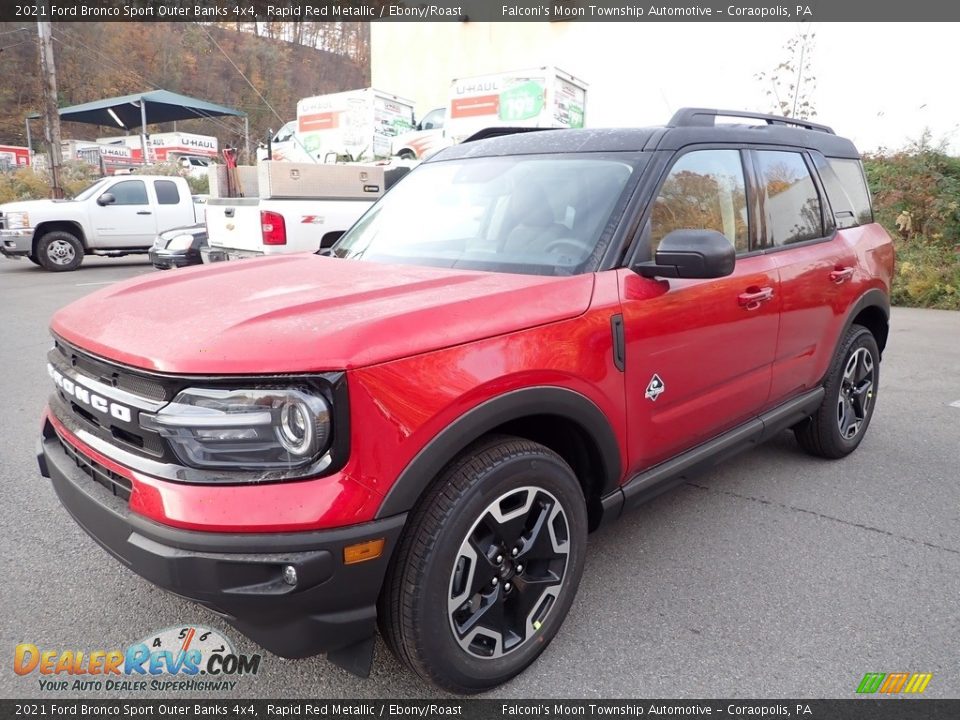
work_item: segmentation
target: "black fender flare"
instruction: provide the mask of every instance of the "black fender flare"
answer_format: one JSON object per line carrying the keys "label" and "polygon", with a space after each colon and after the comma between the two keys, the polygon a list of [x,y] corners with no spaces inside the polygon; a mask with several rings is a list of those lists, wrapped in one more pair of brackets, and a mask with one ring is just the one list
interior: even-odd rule
{"label": "black fender flare", "polygon": [[864,293],[857,301],[848,312],[847,316],[837,342],[838,347],[854,322],[855,318],[865,309],[871,307],[875,307],[882,311],[889,325],[890,309],[890,303],[889,296],[883,291],[877,288],[871,288]]}
{"label": "black fender flare", "polygon": [[600,495],[605,495],[618,488],[621,470],[620,449],[616,436],[606,416],[594,402],[580,393],[565,388],[550,386],[538,386],[511,391],[486,401],[463,414],[427,443],[402,471],[384,499],[375,518],[383,518],[409,511],[443,468],[471,443],[491,430],[507,422],[533,415],[555,415],[575,423],[595,442],[602,463]]}
{"label": "black fender flare", "polygon": [[77,238],[84,250],[88,249],[87,239],[83,227],[77,222],[72,220],[68,221],[48,220],[40,223],[34,231],[34,235],[32,239],[32,252],[36,252],[37,243],[49,232],[58,231],[68,232]]}

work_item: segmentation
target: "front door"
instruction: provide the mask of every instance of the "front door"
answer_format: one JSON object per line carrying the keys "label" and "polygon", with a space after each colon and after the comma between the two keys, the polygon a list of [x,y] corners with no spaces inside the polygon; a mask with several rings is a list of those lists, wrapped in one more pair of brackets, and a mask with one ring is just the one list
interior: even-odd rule
{"label": "front door", "polygon": [[779,324],[780,292],[778,271],[774,259],[756,252],[744,172],[743,153],[733,149],[707,149],[688,152],[676,159],[661,185],[642,232],[640,251],[652,257],[661,239],[671,231],[681,229],[714,229],[727,236],[739,255],[733,273],[725,278],[698,280],[644,278],[627,269],[618,270],[626,347],[626,392],[631,474],[648,468],[759,414],[767,404]]}
{"label": "front door", "polygon": [[152,244],[157,233],[157,221],[149,200],[146,182],[137,178],[118,182],[104,189],[99,197],[108,194],[113,196],[113,202],[105,205],[98,204],[90,211],[98,239],[97,246],[105,248],[120,248],[147,247]]}

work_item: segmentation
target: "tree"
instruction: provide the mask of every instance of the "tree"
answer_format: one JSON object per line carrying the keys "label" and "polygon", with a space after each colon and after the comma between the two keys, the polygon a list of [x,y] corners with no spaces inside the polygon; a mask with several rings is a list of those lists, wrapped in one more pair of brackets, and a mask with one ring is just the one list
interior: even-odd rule
{"label": "tree", "polygon": [[813,73],[813,59],[816,35],[809,26],[804,25],[784,44],[783,51],[786,57],[773,70],[757,73],[756,78],[762,83],[766,97],[772,102],[772,113],[799,119],[809,119],[817,116],[814,100],[817,79]]}

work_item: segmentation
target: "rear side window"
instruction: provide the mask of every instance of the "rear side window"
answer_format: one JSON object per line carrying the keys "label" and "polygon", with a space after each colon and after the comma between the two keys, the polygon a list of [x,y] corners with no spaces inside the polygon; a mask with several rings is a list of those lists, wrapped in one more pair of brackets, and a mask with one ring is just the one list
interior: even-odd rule
{"label": "rear side window", "polygon": [[173,181],[165,180],[157,180],[154,184],[158,202],[161,205],[173,205],[178,204],[180,200],[178,190],[176,185]]}
{"label": "rear side window", "polygon": [[701,150],[688,153],[680,157],[671,169],[658,194],[651,214],[650,231],[651,258],[656,251],[663,237],[676,229],[702,229],[715,230],[725,235],[738,252],[748,252],[749,237],[744,174],[739,150]]}
{"label": "rear side window", "polygon": [[757,151],[755,155],[764,208],[766,239],[767,246],[780,246],[824,237],[821,203],[813,178],[802,154],[788,151]]}
{"label": "rear side window", "polygon": [[[833,171],[852,206],[857,225],[873,223],[873,216],[870,198],[861,162],[855,159],[828,158],[828,165]],[[827,185],[827,192],[832,197],[832,189]]]}

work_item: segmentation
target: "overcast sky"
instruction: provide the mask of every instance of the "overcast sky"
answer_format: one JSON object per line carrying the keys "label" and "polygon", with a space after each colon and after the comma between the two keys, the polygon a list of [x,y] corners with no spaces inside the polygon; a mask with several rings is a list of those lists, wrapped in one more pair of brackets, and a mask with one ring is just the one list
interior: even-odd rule
{"label": "overcast sky", "polygon": [[[782,46],[800,27],[793,23],[581,23],[577,30],[579,48],[564,46],[549,49],[557,65],[586,79],[590,85],[587,112],[588,126],[663,124],[675,108],[690,105],[769,111],[771,107],[756,73],[770,70],[787,57]],[[948,138],[954,151],[960,150],[960,38],[956,24],[892,23],[816,23],[813,64],[816,86],[813,96],[819,121],[834,127],[838,133],[853,139],[861,151],[872,151],[880,147],[899,148],[930,126],[936,139]]]}

